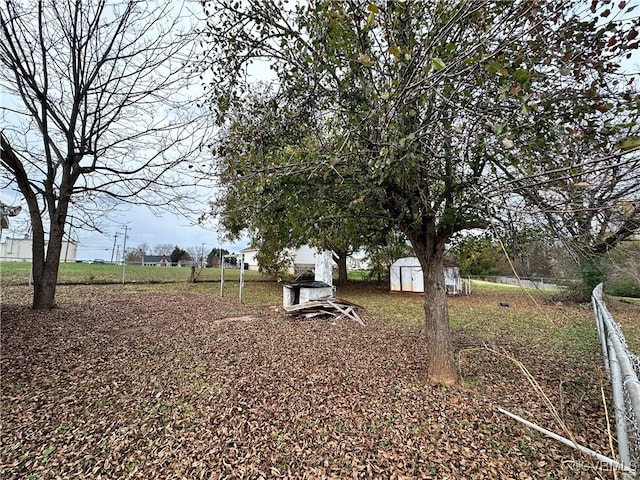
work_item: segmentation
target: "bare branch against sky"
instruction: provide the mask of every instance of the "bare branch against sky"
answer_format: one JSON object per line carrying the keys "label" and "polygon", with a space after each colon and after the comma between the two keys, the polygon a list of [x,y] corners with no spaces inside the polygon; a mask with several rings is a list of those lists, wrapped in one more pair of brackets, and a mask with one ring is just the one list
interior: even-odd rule
{"label": "bare branch against sky", "polygon": [[[67,214],[74,217],[74,226],[102,231],[121,219],[122,202],[156,207],[155,213],[168,210],[187,216],[203,204],[211,187],[203,145],[207,144],[211,131],[206,112],[198,107],[201,90],[200,80],[190,67],[198,45],[195,38],[200,7],[192,2],[130,1],[103,1],[89,2],[69,0],[61,2],[5,2],[0,8],[2,35],[0,81],[2,130],[22,166],[41,213],[56,210],[62,190],[71,197]],[[27,204],[17,192],[16,172],[4,164],[0,176],[4,200]],[[30,225],[24,213],[15,225]]]}
{"label": "bare branch against sky", "polygon": [[[209,134],[207,116],[198,106],[199,80],[190,67],[197,48],[195,20],[187,2],[139,1],[107,1],[12,2],[7,0],[0,11],[2,38],[0,44],[0,84],[9,101],[3,102],[3,153],[1,175],[3,186],[20,190],[28,210],[33,234],[34,285],[49,268],[57,270],[55,253],[66,230],[69,217],[74,216],[78,225],[98,228],[105,215],[123,202],[184,211],[202,201],[197,188],[206,179],[199,156]],[[46,239],[48,243],[46,258],[43,250]]]}

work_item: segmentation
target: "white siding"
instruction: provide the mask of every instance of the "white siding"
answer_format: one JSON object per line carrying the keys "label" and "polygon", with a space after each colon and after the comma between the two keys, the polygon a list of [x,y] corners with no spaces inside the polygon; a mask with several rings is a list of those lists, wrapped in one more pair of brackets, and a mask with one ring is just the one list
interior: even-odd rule
{"label": "white siding", "polygon": [[[16,239],[7,237],[4,242],[0,243],[0,261],[25,262],[32,262],[32,239]],[[76,261],[77,245],[72,242],[63,241],[61,251],[60,262],[74,263]],[[46,244],[45,249],[46,252]]]}
{"label": "white siding", "polygon": [[[423,293],[424,291],[423,274],[422,269],[416,257],[404,257],[397,260],[391,265],[390,272],[390,291],[414,292]],[[454,294],[459,294],[462,290],[462,284],[458,267],[444,267],[445,284],[447,289],[447,293]]]}

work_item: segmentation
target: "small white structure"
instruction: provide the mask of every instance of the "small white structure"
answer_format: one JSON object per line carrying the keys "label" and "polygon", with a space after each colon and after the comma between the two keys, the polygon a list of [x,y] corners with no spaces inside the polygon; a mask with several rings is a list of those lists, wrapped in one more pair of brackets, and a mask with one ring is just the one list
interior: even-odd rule
{"label": "small white structure", "polygon": [[256,257],[258,250],[252,247],[248,247],[241,250],[240,249],[240,253],[244,255],[245,263],[247,270],[258,271],[259,267]]}
{"label": "small white structure", "polygon": [[336,298],[336,291],[332,284],[333,266],[333,257],[331,251],[325,251],[315,254],[315,262],[314,282],[300,282],[283,286],[283,305],[285,309],[290,308],[296,305],[303,305],[309,302],[331,300]]}
{"label": "small white structure", "polygon": [[322,282],[330,286],[334,285],[333,284],[333,255],[331,251],[325,251],[315,254],[315,264],[314,277],[315,281]]}
{"label": "small white structure", "polygon": [[[390,268],[390,291],[423,293],[424,289],[423,272],[417,257],[404,257],[394,261]],[[456,295],[462,293],[462,282],[459,267],[451,266],[444,266],[444,273],[446,290],[448,294]]]}
{"label": "small white structure", "polygon": [[[314,270],[315,264],[315,257],[317,250],[307,245],[304,245],[296,249],[287,249],[286,254],[291,256],[292,262],[288,269],[288,273],[295,274],[299,274],[306,271]],[[257,258],[258,249],[252,247],[248,247],[240,251],[245,257],[245,262],[248,270],[258,271],[259,269]]]}
{"label": "small white structure", "polygon": [[358,250],[347,257],[347,267],[348,271],[359,270],[371,270],[371,263],[369,258],[364,250]]}
{"label": "small white structure", "polygon": [[[32,252],[33,240],[30,238],[15,238],[7,237],[0,245],[0,261],[23,262],[32,262]],[[76,263],[77,244],[75,242],[62,240],[60,262],[63,263]],[[45,252],[48,246],[48,242],[45,242]]]}
{"label": "small white structure", "polygon": [[23,207],[17,206],[12,206],[6,205],[0,201],[0,237],[2,233],[2,230],[10,228],[9,218],[18,215],[21,211]]}

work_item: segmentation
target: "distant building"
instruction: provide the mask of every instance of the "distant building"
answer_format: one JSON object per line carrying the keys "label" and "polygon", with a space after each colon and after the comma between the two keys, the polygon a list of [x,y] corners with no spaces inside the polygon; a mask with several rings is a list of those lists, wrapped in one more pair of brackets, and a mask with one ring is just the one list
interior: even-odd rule
{"label": "distant building", "polygon": [[[287,249],[286,252],[292,257],[292,262],[288,269],[288,273],[297,274],[315,270],[316,265],[315,260],[318,250],[307,245],[303,245],[296,249]],[[347,270],[367,270],[370,266],[370,262],[363,251],[359,251],[347,257]],[[249,247],[240,251],[244,256],[244,262],[248,270],[259,270],[259,266],[256,257],[259,249]]]}
{"label": "distant building", "polygon": [[[23,262],[32,262],[32,252],[33,240],[30,238],[15,238],[7,237],[0,245],[0,261]],[[62,244],[60,260],[61,263],[76,263],[77,244],[72,241],[63,241]],[[48,244],[45,244],[45,253],[47,248]]]}
{"label": "distant building", "polygon": [[[287,249],[286,253],[292,256],[292,262],[287,271],[292,274],[299,274],[304,272],[313,270],[315,267],[315,257],[317,250],[306,245],[304,245],[296,249]],[[254,248],[249,247],[242,250],[240,253],[244,254],[244,262],[248,270],[259,270],[259,266],[256,257],[258,250]]]}
{"label": "distant building", "polygon": [[171,266],[171,262],[170,259],[168,260],[166,255],[143,255],[142,264],[144,266],[159,266],[164,267]]}
{"label": "distant building", "polygon": [[369,258],[364,250],[360,250],[353,253],[347,257],[347,268],[349,271],[356,270],[371,270],[371,263]]}
{"label": "distant building", "polygon": [[0,201],[0,235],[3,229],[7,229],[11,227],[10,226],[9,218],[17,215],[21,212],[22,208],[19,206],[12,206],[6,205]]}

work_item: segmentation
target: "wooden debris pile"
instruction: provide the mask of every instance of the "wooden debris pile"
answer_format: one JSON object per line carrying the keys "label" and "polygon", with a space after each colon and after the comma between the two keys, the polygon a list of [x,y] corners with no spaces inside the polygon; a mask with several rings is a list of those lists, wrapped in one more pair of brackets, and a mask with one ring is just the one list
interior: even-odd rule
{"label": "wooden debris pile", "polygon": [[346,317],[355,321],[364,326],[366,325],[355,310],[361,307],[350,302],[344,300],[333,298],[327,298],[325,299],[319,299],[297,304],[284,306],[284,309],[290,314],[297,317],[302,317],[307,319],[325,315],[333,317],[338,320]]}

